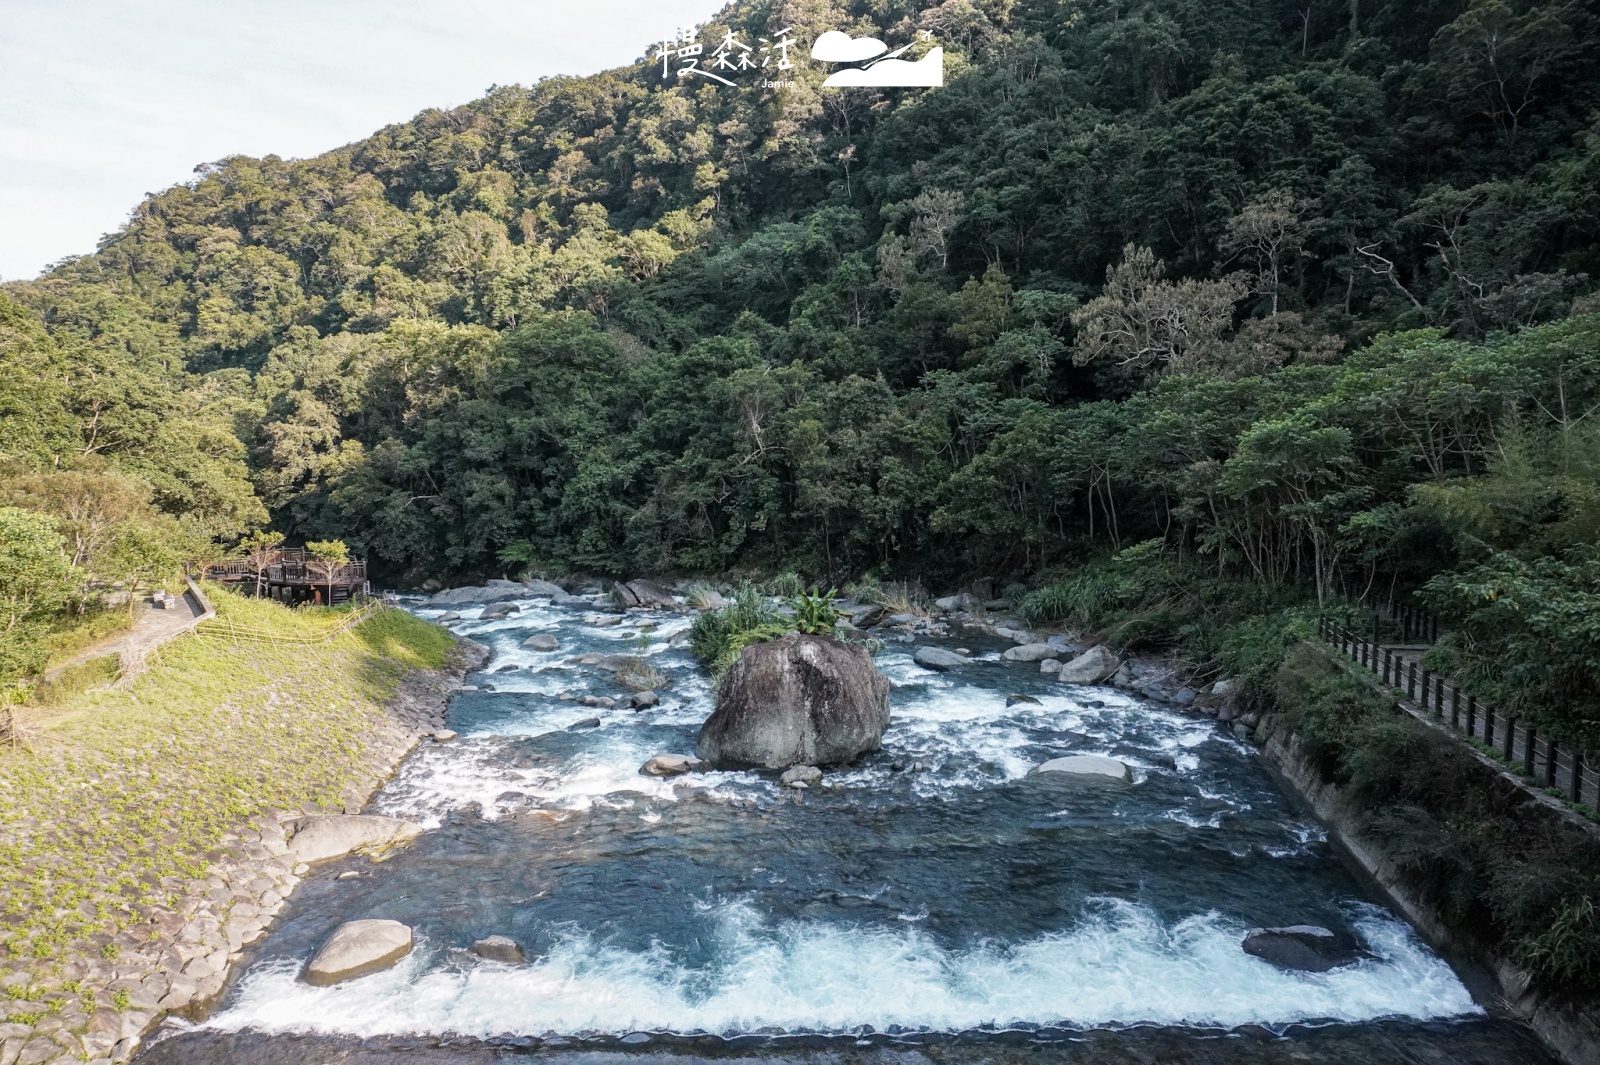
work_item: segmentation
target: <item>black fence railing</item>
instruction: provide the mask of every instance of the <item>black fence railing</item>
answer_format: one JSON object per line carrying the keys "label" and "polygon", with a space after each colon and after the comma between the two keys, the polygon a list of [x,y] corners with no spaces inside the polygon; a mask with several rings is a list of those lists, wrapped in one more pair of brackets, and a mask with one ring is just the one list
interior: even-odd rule
{"label": "black fence railing", "polygon": [[1565,799],[1600,810],[1600,770],[1578,750],[1565,748],[1539,733],[1533,724],[1501,712],[1447,678],[1423,666],[1417,651],[1385,646],[1331,618],[1323,617],[1318,622],[1318,637],[1352,661],[1373,673],[1386,687],[1403,692],[1402,709],[1434,721],[1484,745],[1541,786],[1558,791]]}

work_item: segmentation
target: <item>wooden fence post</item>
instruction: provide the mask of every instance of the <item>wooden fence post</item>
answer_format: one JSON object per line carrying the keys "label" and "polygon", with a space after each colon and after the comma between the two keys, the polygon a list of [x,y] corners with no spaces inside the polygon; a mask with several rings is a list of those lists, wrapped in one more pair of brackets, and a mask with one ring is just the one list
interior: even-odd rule
{"label": "wooden fence post", "polygon": [[1531,777],[1534,773],[1535,760],[1536,730],[1531,722],[1525,724],[1524,745],[1524,755],[1523,760],[1525,772]]}

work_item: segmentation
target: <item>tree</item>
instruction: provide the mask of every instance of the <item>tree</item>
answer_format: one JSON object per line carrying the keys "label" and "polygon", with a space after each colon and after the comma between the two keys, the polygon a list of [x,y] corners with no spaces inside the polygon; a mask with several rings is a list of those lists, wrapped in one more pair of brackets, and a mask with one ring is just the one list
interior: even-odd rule
{"label": "tree", "polygon": [[327,582],[327,603],[331,606],[333,598],[333,580],[340,568],[349,562],[349,551],[343,540],[330,540],[328,541],[311,541],[306,544],[306,549],[313,572]]}
{"label": "tree", "polygon": [[1165,280],[1165,264],[1148,248],[1127,245],[1121,263],[1108,269],[1104,293],[1071,315],[1078,334],[1075,362],[1081,366],[1102,357],[1114,358],[1119,365],[1172,370],[1179,373],[1193,372],[1215,361],[1222,348],[1222,336],[1232,324],[1235,305],[1246,291],[1237,278],[1212,281],[1185,279],[1176,283]]}
{"label": "tree", "polygon": [[69,601],[75,575],[65,549],[65,542],[48,517],[10,506],[0,506],[0,681],[37,673],[44,665],[46,654],[37,640],[42,633],[42,621]]}
{"label": "tree", "polygon": [[84,572],[86,596],[88,581],[99,575],[105,557],[130,524],[152,517],[149,486],[113,472],[94,472],[83,470],[54,470],[50,472],[13,477],[0,484],[0,491],[15,504],[50,516],[70,544],[70,564]]}
{"label": "tree", "polygon": [[1226,252],[1248,258],[1254,269],[1254,292],[1270,295],[1270,316],[1279,315],[1282,278],[1287,260],[1298,259],[1301,250],[1303,231],[1302,220],[1313,204],[1284,189],[1274,189],[1247,204],[1241,212],[1229,220],[1221,248]]}
{"label": "tree", "polygon": [[263,582],[267,568],[281,558],[281,546],[285,539],[284,533],[274,531],[256,531],[245,537],[239,545],[255,576],[255,593],[258,598],[263,594]]}

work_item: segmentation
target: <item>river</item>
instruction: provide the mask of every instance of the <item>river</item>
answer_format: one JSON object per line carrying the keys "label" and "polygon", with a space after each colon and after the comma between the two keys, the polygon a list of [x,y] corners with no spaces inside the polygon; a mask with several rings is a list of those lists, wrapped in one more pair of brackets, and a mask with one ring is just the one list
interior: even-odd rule
{"label": "river", "polygon": [[[779,787],[774,774],[707,772],[663,780],[637,771],[654,752],[689,753],[713,698],[702,669],[673,641],[690,623],[682,615],[631,613],[621,627],[586,623],[584,610],[527,599],[516,617],[482,623],[473,609],[451,627],[494,648],[493,661],[450,706],[454,742],[422,744],[375,800],[370,811],[416,819],[431,831],[380,865],[358,858],[315,871],[245,962],[218,1008],[200,1025],[170,1021],[140,1062],[487,1061],[524,1054],[598,1061],[619,1054],[671,1057],[1079,1061],[1536,1063],[1550,1060],[1521,1029],[1486,1014],[1454,971],[1345,872],[1317,822],[1283,796],[1252,748],[1202,719],[1106,687],[1063,687],[1033,666],[1002,663],[999,644],[973,633],[956,640],[979,659],[958,673],[930,673],[911,662],[912,645],[892,643],[877,660],[894,685],[884,750],[804,791]],[[391,917],[415,928],[417,948],[394,969],[334,987],[314,988],[296,978],[308,957],[340,921]],[[1323,974],[1283,972],[1239,949],[1249,927],[1313,923],[1358,934],[1372,957]],[[590,709],[578,697],[622,694],[609,674],[568,661],[583,651],[643,653],[669,681],[655,709]],[[1039,762],[1068,753],[1108,754],[1133,766],[1133,784],[1091,786],[1026,775]],[[516,967],[480,960],[465,948],[491,933],[516,938],[530,960]],[[520,646],[534,632],[556,636],[560,650],[540,653]]]}

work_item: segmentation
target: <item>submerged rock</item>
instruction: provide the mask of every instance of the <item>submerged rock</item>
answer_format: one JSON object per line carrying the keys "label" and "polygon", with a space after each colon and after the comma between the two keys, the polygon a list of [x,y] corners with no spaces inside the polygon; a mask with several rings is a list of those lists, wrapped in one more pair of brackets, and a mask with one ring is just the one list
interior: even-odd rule
{"label": "submerged rock", "polygon": [[469,947],[472,953],[487,960],[516,965],[522,964],[526,958],[523,949],[516,941],[501,935],[492,935],[476,941]]}
{"label": "submerged rock", "polygon": [[651,757],[641,768],[639,772],[643,775],[661,777],[682,775],[702,768],[704,764],[701,760],[688,756],[672,754],[658,754]]}
{"label": "submerged rock", "polygon": [[1040,700],[1033,696],[1022,694],[1012,694],[1007,696],[1006,703],[1007,707],[1025,703],[1030,704],[1041,705]]}
{"label": "submerged rock", "polygon": [[545,633],[537,633],[523,641],[522,646],[534,650],[548,652],[558,650],[560,646],[559,640],[555,636]]}
{"label": "submerged rock", "polygon": [[304,818],[299,821],[288,846],[288,854],[297,862],[312,863],[376,849],[384,849],[402,844],[420,835],[422,831],[420,826],[402,819],[373,815],[324,815]]}
{"label": "submerged rock", "polygon": [[783,772],[779,779],[781,785],[790,787],[807,786],[820,782],[824,775],[817,767],[805,765],[791,767]]}
{"label": "submerged rock", "polygon": [[1277,928],[1254,929],[1247,933],[1242,943],[1244,952],[1282,969],[1321,972],[1354,963],[1367,955],[1354,936],[1335,932],[1319,926],[1296,925]]}
{"label": "submerged rock", "polygon": [[568,731],[596,728],[602,725],[601,719],[597,717],[593,717],[583,719],[574,723],[568,727]]}
{"label": "submerged rock", "polygon": [[888,703],[889,683],[865,649],[822,636],[793,633],[783,638],[746,647],[719,685],[717,710],[702,725],[697,744],[698,756],[717,766],[756,766],[775,770],[797,765],[837,765],[879,748],[890,719]]}
{"label": "submerged rock", "polygon": [[969,664],[971,660],[963,655],[941,648],[933,647],[920,647],[913,653],[913,661],[918,665],[933,671],[944,672]]}
{"label": "submerged rock", "polygon": [[1114,675],[1120,667],[1121,663],[1117,656],[1107,648],[1102,645],[1093,648],[1063,665],[1059,673],[1059,678],[1063,683],[1074,684],[1095,684],[1102,683]]}
{"label": "submerged rock", "polygon": [[1035,768],[1032,773],[1037,775],[1057,774],[1086,779],[1110,779],[1125,782],[1131,781],[1131,771],[1125,763],[1113,758],[1097,755],[1074,755],[1048,761]]}
{"label": "submerged rock", "polygon": [[306,982],[318,986],[327,986],[389,968],[410,952],[414,943],[411,928],[395,920],[365,919],[348,922],[340,926],[315,954],[301,976]]}

